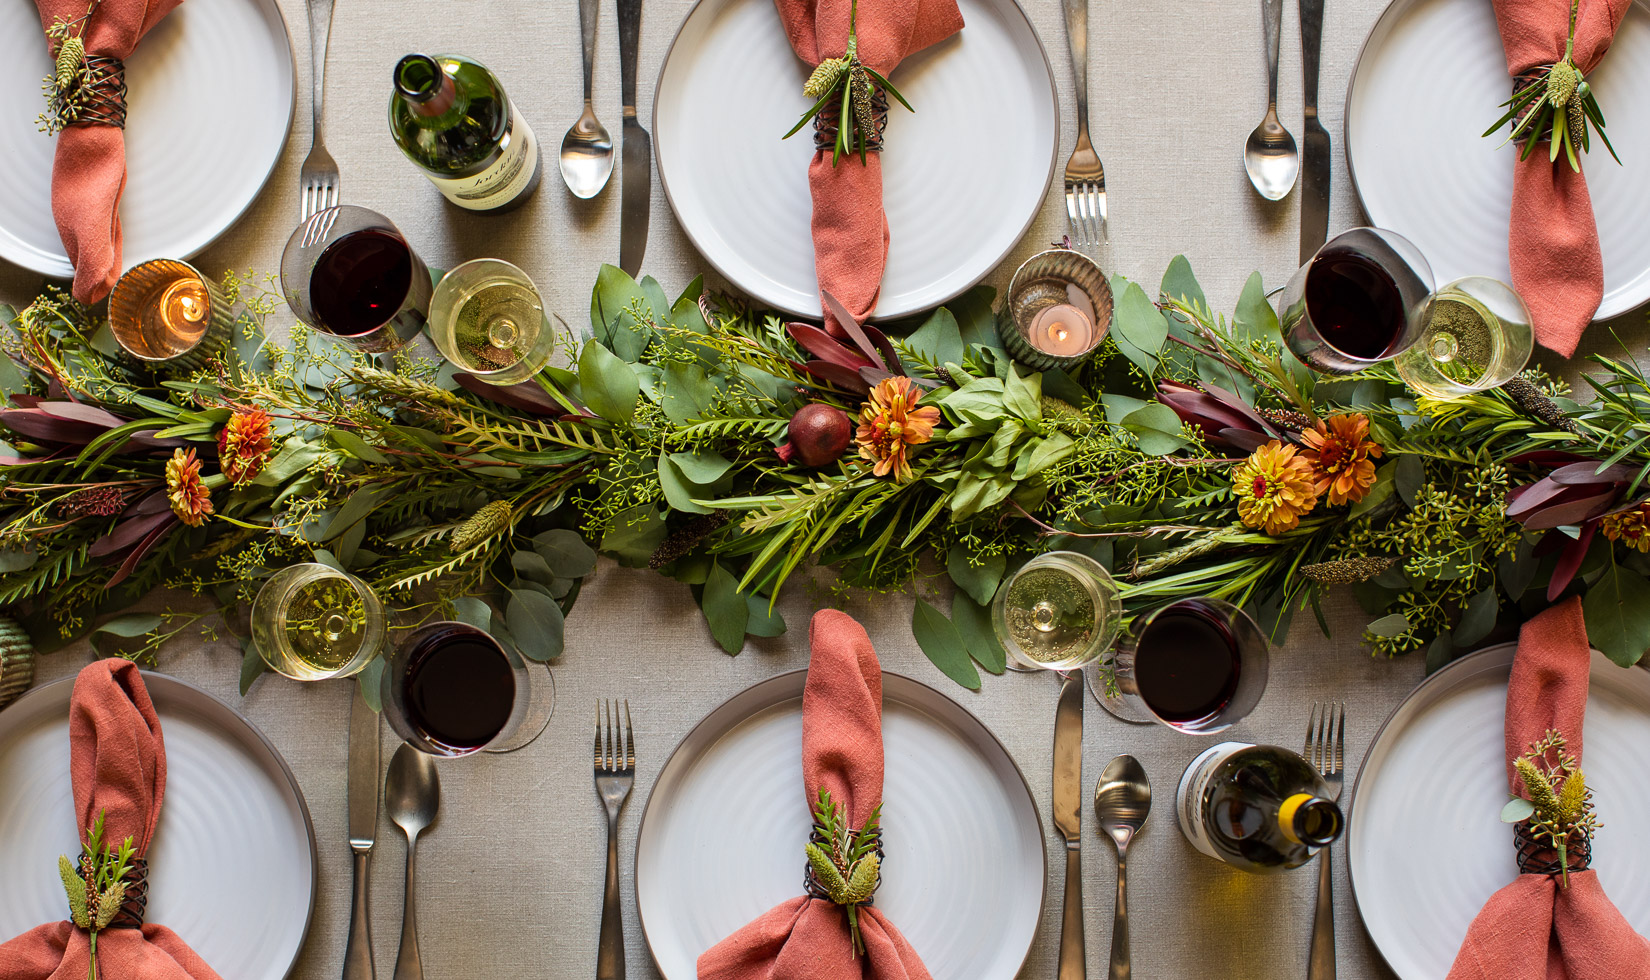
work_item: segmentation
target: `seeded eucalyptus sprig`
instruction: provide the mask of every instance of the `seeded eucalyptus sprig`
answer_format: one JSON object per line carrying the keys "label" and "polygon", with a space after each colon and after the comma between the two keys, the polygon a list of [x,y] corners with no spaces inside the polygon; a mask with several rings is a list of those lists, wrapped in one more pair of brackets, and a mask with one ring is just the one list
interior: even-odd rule
{"label": "seeded eucalyptus sprig", "polygon": [[1572,60],[1579,0],[1572,0],[1567,43],[1563,59],[1548,67],[1501,105],[1508,111],[1482,134],[1487,137],[1510,121],[1517,120],[1507,140],[1526,139],[1519,160],[1528,158],[1543,138],[1548,139],[1550,162],[1556,162],[1562,148],[1572,169],[1580,173],[1579,153],[1590,151],[1590,127],[1594,128],[1617,163],[1621,162],[1605,133],[1605,120],[1588,81]]}
{"label": "seeded eucalyptus sprig", "polygon": [[105,813],[100,812],[87,834],[82,856],[77,864],[64,855],[59,857],[59,869],[70,907],[72,921],[77,926],[88,931],[90,956],[88,980],[97,980],[97,934],[109,926],[125,902],[127,889],[126,877],[135,854],[133,839],[129,836],[117,847],[103,841]]}
{"label": "seeded eucalyptus sprig", "polygon": [[834,100],[840,101],[840,112],[832,158],[833,167],[844,154],[858,153],[864,163],[868,150],[868,141],[876,137],[872,99],[879,88],[898,100],[908,111],[914,111],[909,103],[885,77],[859,60],[857,42],[857,0],[853,1],[851,8],[849,33],[845,53],[841,57],[824,59],[816,68],[804,86],[804,95],[817,100],[784,137],[792,137]]}
{"label": "seeded eucalyptus sprig", "polygon": [[864,827],[856,831],[849,826],[840,805],[832,800],[829,791],[821,789],[815,813],[815,827],[817,835],[824,838],[824,844],[811,842],[806,845],[808,861],[814,877],[832,901],[845,909],[855,954],[864,954],[864,946],[857,915],[858,907],[871,901],[880,879],[880,860],[877,850],[880,844],[880,803],[872,812]]}

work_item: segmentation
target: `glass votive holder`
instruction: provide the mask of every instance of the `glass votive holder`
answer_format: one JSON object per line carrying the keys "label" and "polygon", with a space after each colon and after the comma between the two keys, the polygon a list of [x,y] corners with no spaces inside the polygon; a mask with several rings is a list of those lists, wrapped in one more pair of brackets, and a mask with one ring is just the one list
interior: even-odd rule
{"label": "glass votive holder", "polygon": [[202,368],[230,343],[233,320],[229,305],[218,288],[190,264],[172,259],[154,259],[133,267],[118,280],[110,293],[108,319],[112,336],[127,355],[145,365],[180,373]]}
{"label": "glass votive holder", "polygon": [[1505,384],[1524,369],[1533,350],[1533,336],[1530,312],[1520,296],[1510,286],[1494,278],[1475,276],[1449,281],[1433,295],[1430,314],[1418,342],[1394,359],[1394,367],[1408,386],[1420,394],[1443,399],[1459,398]]}
{"label": "glass votive holder", "polygon": [[460,370],[492,385],[512,385],[528,380],[549,362],[555,347],[555,333],[545,313],[542,299],[532,280],[519,267],[502,260],[485,258],[468,261],[448,271],[436,286],[430,304],[428,331],[443,356]]}
{"label": "glass votive holder", "polygon": [[1017,269],[1011,281],[1008,294],[1010,319],[998,323],[999,336],[1012,356],[1019,363],[1038,371],[1073,367],[1091,358],[1106,336],[1112,321],[1113,297],[1109,282],[1098,264],[1073,249],[1057,248],[1034,255]]}
{"label": "glass votive holder", "polygon": [[382,604],[372,589],[358,578],[321,563],[302,563],[279,570],[262,586],[254,601],[251,617],[252,638],[265,662],[276,672],[293,679],[307,681],[351,676],[364,668],[383,647],[387,625]]}

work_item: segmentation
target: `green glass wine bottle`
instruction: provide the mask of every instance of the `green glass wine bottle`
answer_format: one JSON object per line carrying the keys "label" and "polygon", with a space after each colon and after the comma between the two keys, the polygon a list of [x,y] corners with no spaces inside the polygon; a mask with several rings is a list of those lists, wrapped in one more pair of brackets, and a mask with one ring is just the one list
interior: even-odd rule
{"label": "green glass wine bottle", "polygon": [[394,88],[389,107],[390,132],[405,155],[417,165],[451,203],[471,211],[500,211],[515,207],[527,199],[539,185],[542,169],[542,151],[531,129],[507,97],[497,77],[479,63],[461,56],[408,54],[394,68]]}
{"label": "green glass wine bottle", "polygon": [[1231,742],[1214,745],[1192,761],[1182,778],[1177,795],[1177,815],[1183,835],[1200,851],[1248,872],[1267,873],[1299,867],[1340,836],[1344,825],[1343,816],[1319,773],[1298,753],[1275,746]]}

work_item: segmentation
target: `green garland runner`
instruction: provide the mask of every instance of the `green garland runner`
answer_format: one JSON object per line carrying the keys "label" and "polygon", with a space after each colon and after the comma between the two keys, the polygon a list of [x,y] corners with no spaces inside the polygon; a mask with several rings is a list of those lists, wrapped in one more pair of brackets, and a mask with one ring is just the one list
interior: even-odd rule
{"label": "green garland runner", "polygon": [[[1278,637],[1297,611],[1317,610],[1328,588],[1349,585],[1369,615],[1362,638],[1379,655],[1423,650],[1434,668],[1564,593],[1582,591],[1591,641],[1621,664],[1635,663],[1650,644],[1650,424],[1640,418],[1650,384],[1632,362],[1600,357],[1585,404],[1533,371],[1510,387],[1447,403],[1414,397],[1386,367],[1347,377],[1318,377],[1287,353],[1257,273],[1229,319],[1212,313],[1185,259],[1175,259],[1155,294],[1117,277],[1115,324],[1100,357],[1075,372],[1025,373],[999,346],[990,290],[977,289],[924,319],[888,332],[847,322],[845,339],[704,295],[698,281],[672,301],[657,282],[603,267],[592,294],[592,336],[529,385],[496,390],[419,361],[386,370],[296,327],[288,345],[264,343],[261,328],[276,302],[251,276],[228,277],[225,291],[248,307],[235,349],[189,378],[161,381],[119,359],[98,316],[51,290],[9,320],[0,367],[5,493],[0,498],[0,602],[46,650],[90,632],[99,647],[147,658],[204,613],[116,614],[159,585],[211,597],[230,625],[272,571],[299,560],[333,563],[367,579],[406,626],[437,616],[462,618],[506,636],[537,660],[561,655],[563,622],[599,552],[688,584],[724,650],[786,629],[773,602],[804,563],[830,567],[840,588],[898,592],[943,573],[958,587],[948,611],[917,598],[912,631],[945,674],[970,688],[1005,665],[986,608],[1005,574],[1037,552],[1058,548],[1084,550],[1114,572],[1129,614],[1173,598],[1211,594],[1247,607]],[[805,432],[791,418],[811,404],[811,424],[855,426],[849,452],[778,453]],[[1255,494],[1268,473],[1299,492],[1288,500]],[[1356,456],[1332,474],[1336,445]],[[246,684],[263,668],[248,648]]]}

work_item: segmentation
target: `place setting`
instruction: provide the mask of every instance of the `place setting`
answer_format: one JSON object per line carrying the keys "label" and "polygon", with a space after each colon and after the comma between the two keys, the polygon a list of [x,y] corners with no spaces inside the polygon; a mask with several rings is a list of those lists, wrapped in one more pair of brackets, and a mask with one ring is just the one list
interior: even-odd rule
{"label": "place setting", "polygon": [[[1268,944],[1267,975],[1452,980],[1650,976],[1650,858],[1632,832],[1635,752],[1650,736],[1650,457],[1641,338],[1616,331],[1620,352],[1570,360],[1585,335],[1650,299],[1633,234],[1650,144],[1634,117],[1650,22],[1636,0],[1392,0],[1349,61],[1320,0],[1263,0],[1242,38],[1267,99],[1258,127],[1181,78],[1127,88],[1136,103],[1197,99],[1219,114],[1228,181],[1165,193],[1117,101],[1117,11],[1069,0],[1057,12],[1011,0],[701,0],[678,8],[593,0],[516,14],[446,44],[357,27],[393,12],[265,0],[39,0],[8,13],[14,107],[0,124],[19,192],[0,205],[0,259],[59,281],[0,304],[0,873],[0,977],[377,977],[453,973],[679,980],[992,980],[1183,975]],[[285,160],[298,179],[277,229],[235,227]],[[302,75],[288,20],[301,11],[309,42],[310,147],[287,147]],[[502,944],[473,896],[532,878]],[[1169,207],[1206,208],[1206,240],[1161,242]],[[1302,87],[1279,83],[1287,24],[1298,15]],[[1212,256],[1271,255],[1284,245],[1287,269],[1223,270]],[[1363,223],[1330,227],[1337,186],[1356,195]],[[1319,109],[1345,97],[1343,128],[1328,132]],[[256,264],[209,269],[206,248]]]}

